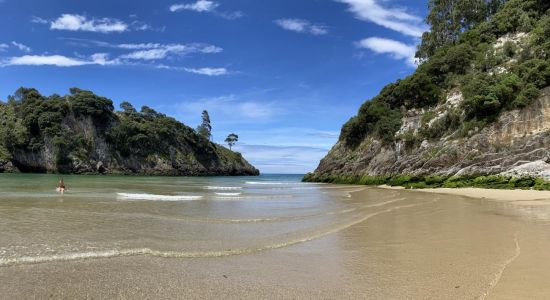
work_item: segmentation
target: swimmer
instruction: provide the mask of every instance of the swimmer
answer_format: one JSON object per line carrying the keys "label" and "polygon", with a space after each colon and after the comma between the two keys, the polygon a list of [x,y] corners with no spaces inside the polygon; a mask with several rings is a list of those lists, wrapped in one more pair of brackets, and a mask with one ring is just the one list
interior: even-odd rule
{"label": "swimmer", "polygon": [[64,193],[66,189],[63,178],[62,177],[58,184],[57,191],[58,192],[62,194],[64,194]]}

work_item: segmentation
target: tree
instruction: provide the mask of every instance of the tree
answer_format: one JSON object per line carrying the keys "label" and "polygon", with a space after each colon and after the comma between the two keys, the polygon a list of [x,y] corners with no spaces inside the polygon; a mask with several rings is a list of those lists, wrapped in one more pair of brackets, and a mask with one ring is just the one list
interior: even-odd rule
{"label": "tree", "polygon": [[230,134],[229,134],[225,140],[225,141],[229,146],[231,151],[233,145],[238,142],[238,135],[232,133]]}
{"label": "tree", "polygon": [[208,139],[210,139],[212,135],[211,132],[212,128],[210,118],[208,113],[205,109],[202,113],[202,121],[201,125],[198,126],[197,131],[198,134]]}
{"label": "tree", "polygon": [[153,109],[147,106],[142,106],[141,110],[140,111],[141,115],[145,116],[145,117],[153,119],[161,117],[164,117],[164,114],[159,113]]}
{"label": "tree", "polygon": [[430,11],[425,21],[431,26],[430,31],[423,33],[422,40],[415,57],[425,60],[435,53],[436,49],[447,44],[454,44],[458,39],[460,34],[467,30],[484,21],[497,11],[503,2],[503,0],[430,0],[428,4]]}
{"label": "tree", "polygon": [[122,109],[125,114],[136,114],[137,112],[136,110],[131,103],[125,101],[120,104],[120,108]]}

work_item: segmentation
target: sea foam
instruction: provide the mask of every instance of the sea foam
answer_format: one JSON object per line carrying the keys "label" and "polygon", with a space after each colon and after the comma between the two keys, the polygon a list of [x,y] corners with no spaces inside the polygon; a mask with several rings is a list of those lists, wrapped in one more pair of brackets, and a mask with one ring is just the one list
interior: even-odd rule
{"label": "sea foam", "polygon": [[242,187],[238,187],[216,186],[204,186],[203,189],[210,190],[242,190]]}
{"label": "sea foam", "polygon": [[148,194],[142,193],[144,194],[130,193],[117,193],[118,197],[125,200],[140,200],[163,201],[186,201],[199,200],[203,198],[203,196],[180,195],[162,195]]}
{"label": "sea foam", "polygon": [[217,192],[214,194],[221,196],[238,196],[242,194],[242,193],[239,192],[235,193],[225,193]]}

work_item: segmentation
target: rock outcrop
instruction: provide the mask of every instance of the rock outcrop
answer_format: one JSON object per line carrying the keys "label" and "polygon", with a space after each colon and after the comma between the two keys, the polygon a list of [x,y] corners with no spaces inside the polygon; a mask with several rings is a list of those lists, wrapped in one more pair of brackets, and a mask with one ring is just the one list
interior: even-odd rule
{"label": "rock outcrop", "polygon": [[[528,106],[522,109],[503,112],[495,122],[481,129],[474,128],[470,137],[457,137],[456,134],[447,135],[436,141],[425,140],[412,146],[401,140],[392,144],[386,144],[369,136],[357,148],[351,148],[339,141],[321,162],[310,179],[320,178],[328,176],[336,177],[394,175],[404,174],[423,175],[525,175],[550,178],[550,87],[542,90],[539,98]],[[409,131],[413,132],[421,129],[420,115],[425,112],[412,110],[405,113],[402,122],[402,128],[396,135]],[[462,97],[455,91],[450,93],[447,102],[433,109],[445,113],[447,106],[456,105]]]}
{"label": "rock outcrop", "polygon": [[115,111],[111,100],[96,95],[91,92],[78,89],[71,89],[71,94],[63,97],[56,95],[44,98],[37,90],[21,88],[7,103],[0,102],[0,172],[27,172],[81,174],[124,174],[180,176],[211,176],[258,175],[259,171],[244,159],[242,155],[210,141],[207,136],[199,134],[193,129],[174,119],[145,106],[138,112],[128,102],[121,105],[123,111]]}
{"label": "rock outcrop", "polygon": [[35,151],[31,151],[24,149],[15,149],[10,159],[0,160],[0,172],[27,172],[50,173],[87,174],[134,175],[190,176],[220,176],[259,175],[259,171],[244,159],[240,153],[234,152],[220,145],[211,142],[203,143],[196,143],[192,138],[177,145],[172,145],[167,156],[160,153],[150,155],[146,157],[132,154],[125,156],[115,150],[112,144],[106,141],[104,137],[97,133],[95,128],[89,120],[73,121],[71,127],[73,134],[80,134],[86,136],[91,143],[91,147],[86,150],[86,155],[81,155],[78,150],[67,154],[67,161],[60,165],[58,159],[58,151],[54,146],[51,140],[46,139],[43,147]]}

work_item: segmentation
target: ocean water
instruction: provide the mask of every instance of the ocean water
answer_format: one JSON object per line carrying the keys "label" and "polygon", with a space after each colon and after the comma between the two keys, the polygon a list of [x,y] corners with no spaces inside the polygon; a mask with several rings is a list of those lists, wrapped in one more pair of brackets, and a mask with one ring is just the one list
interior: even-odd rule
{"label": "ocean water", "polygon": [[406,190],[391,190],[360,186],[302,183],[298,175],[266,175],[258,177],[218,177],[214,178],[150,177],[66,176],[67,194],[61,195],[55,191],[59,175],[0,174],[0,298],[19,299],[48,298],[75,299],[85,297],[103,299],[131,299],[182,298],[265,299],[272,298],[373,299],[549,299],[548,283],[550,264],[550,206],[547,201],[496,201]]}
{"label": "ocean water", "polygon": [[216,257],[243,254],[278,248],[315,239],[365,219],[365,211],[385,204],[382,198],[372,202],[351,203],[349,193],[359,188],[352,186],[337,186],[300,182],[301,175],[265,175],[258,177],[145,177],[64,176],[67,192],[62,196],[54,190],[61,176],[29,174],[0,174],[0,266],[80,259],[143,255],[163,257]]}

